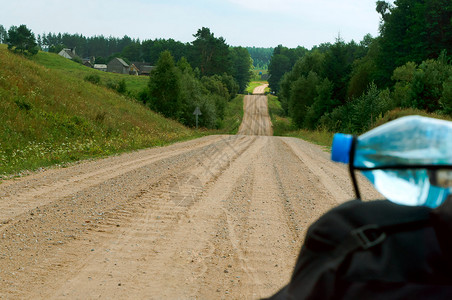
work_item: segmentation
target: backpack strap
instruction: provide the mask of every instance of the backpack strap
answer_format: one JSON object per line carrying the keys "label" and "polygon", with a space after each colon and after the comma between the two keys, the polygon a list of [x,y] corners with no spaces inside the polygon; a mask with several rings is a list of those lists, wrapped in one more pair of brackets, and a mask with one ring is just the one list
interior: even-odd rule
{"label": "backpack strap", "polygon": [[428,210],[413,211],[411,216],[403,218],[399,220],[393,220],[389,222],[384,222],[381,224],[368,224],[355,229],[350,232],[349,236],[345,239],[343,243],[338,246],[335,255],[343,256],[343,260],[350,253],[360,249],[366,250],[382,243],[386,239],[388,235],[399,232],[408,231],[424,227],[429,226],[430,222],[430,215]]}

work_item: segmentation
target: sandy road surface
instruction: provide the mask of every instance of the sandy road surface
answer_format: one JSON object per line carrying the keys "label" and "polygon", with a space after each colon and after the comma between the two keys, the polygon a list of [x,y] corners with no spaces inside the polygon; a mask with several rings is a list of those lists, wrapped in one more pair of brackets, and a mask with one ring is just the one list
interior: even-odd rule
{"label": "sandy road surface", "polygon": [[[273,294],[288,281],[308,225],[327,209],[354,196],[353,195],[346,168],[330,162],[329,155],[316,146],[298,139],[263,136],[239,135],[235,136],[211,136],[162,148],[145,150],[92,162],[86,162],[69,168],[48,170],[31,176],[4,182],[0,185],[0,299],[254,299]],[[375,193],[367,184],[362,193],[374,197]]]}
{"label": "sandy road surface", "polygon": [[[259,94],[253,95],[248,95],[244,97],[244,115],[240,126],[238,132],[239,135],[249,135],[268,136],[272,136],[273,132],[271,120],[268,111],[267,95]],[[261,89],[260,87],[255,89]]]}

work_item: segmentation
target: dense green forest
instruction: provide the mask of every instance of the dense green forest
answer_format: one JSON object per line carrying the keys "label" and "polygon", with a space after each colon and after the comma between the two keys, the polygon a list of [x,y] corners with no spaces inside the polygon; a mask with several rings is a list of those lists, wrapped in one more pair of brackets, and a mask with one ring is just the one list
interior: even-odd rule
{"label": "dense green forest", "polygon": [[310,129],[322,128],[332,131],[342,131],[358,133],[368,130],[387,114],[396,115],[399,110],[424,111],[452,117],[452,2],[448,0],[396,0],[393,5],[382,1],[377,1],[376,10],[381,15],[380,34],[377,38],[367,35],[358,43],[353,41],[346,43],[338,37],[334,44],[325,43],[309,50],[302,48],[290,49],[281,45],[275,48],[269,67],[270,78],[269,82],[271,90],[276,93],[286,114],[291,117],[295,127]]}

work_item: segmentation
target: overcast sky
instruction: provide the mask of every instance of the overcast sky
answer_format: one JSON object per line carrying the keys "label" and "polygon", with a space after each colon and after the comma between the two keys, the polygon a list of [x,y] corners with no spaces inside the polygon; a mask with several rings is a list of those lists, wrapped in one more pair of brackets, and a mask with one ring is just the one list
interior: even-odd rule
{"label": "overcast sky", "polygon": [[292,48],[300,45],[309,49],[314,45],[326,42],[333,42],[339,34],[347,42],[353,39],[359,43],[367,32],[374,36],[378,36],[379,16],[375,9],[375,0],[163,0],[78,0],[74,1],[54,0],[0,0],[0,24],[7,29],[12,25],[26,24],[36,35],[49,32],[58,33],[78,33],[88,36],[99,35],[121,37],[125,35],[142,40],[160,38],[168,39],[172,38],[178,41],[189,42],[194,40],[193,36],[200,27],[208,27],[217,37],[222,36],[230,46],[275,47],[280,44]]}

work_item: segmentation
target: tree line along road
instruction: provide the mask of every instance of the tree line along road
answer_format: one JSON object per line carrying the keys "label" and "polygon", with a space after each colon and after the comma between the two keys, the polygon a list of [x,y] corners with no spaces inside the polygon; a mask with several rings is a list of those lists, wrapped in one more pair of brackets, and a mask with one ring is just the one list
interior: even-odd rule
{"label": "tree line along road", "polygon": [[[68,168],[47,170],[30,176],[3,182],[0,187],[0,298],[67,299],[162,299],[211,298],[254,299],[271,295],[288,282],[308,226],[328,209],[354,196],[346,167],[331,162],[328,154],[319,147],[299,139],[272,136],[265,94],[245,96],[244,123],[236,136],[210,136],[165,147],[149,149],[76,165]],[[379,197],[370,185],[363,181],[363,194],[371,199]]]}

